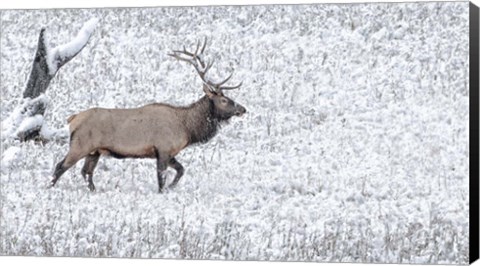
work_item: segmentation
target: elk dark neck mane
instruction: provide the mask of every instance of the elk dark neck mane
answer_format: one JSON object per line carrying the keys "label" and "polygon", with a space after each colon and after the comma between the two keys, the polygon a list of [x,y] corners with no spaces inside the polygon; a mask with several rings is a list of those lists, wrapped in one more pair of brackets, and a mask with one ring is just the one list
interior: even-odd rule
{"label": "elk dark neck mane", "polygon": [[205,143],[216,135],[221,124],[221,120],[215,116],[213,103],[211,101],[206,95],[196,102],[186,107],[183,107],[184,113],[184,119],[186,128],[189,135],[189,144],[201,143]]}

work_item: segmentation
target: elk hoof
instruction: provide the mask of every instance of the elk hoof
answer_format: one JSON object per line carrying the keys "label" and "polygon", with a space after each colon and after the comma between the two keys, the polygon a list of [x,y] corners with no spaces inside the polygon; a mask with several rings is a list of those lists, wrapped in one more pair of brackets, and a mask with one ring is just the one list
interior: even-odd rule
{"label": "elk hoof", "polygon": [[96,189],[93,183],[89,183],[91,184],[88,184],[88,189],[92,192],[94,192]]}
{"label": "elk hoof", "polygon": [[47,187],[48,188],[53,188],[55,186],[56,182],[55,180],[52,180]]}

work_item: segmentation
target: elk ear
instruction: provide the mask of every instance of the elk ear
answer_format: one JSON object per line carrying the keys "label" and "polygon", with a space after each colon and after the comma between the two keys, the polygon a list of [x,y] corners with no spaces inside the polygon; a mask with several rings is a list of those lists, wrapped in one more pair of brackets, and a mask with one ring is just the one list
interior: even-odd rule
{"label": "elk ear", "polygon": [[209,87],[208,86],[204,84],[203,86],[203,90],[208,97],[211,98],[216,95],[215,92],[211,91]]}

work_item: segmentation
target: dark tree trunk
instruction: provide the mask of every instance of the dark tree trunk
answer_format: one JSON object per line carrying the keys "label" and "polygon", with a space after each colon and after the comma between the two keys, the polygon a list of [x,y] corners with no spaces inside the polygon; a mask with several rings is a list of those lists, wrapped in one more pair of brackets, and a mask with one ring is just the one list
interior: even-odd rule
{"label": "dark tree trunk", "polygon": [[45,29],[43,28],[40,32],[37,49],[34,59],[33,64],[30,75],[27,85],[23,94],[23,98],[29,98],[33,99],[37,97],[41,94],[45,92],[50,83],[50,82],[53,77],[54,76],[49,74],[49,68],[47,62],[47,49],[45,44],[44,35]]}
{"label": "dark tree trunk", "polygon": [[[23,94],[23,98],[27,98],[34,99],[44,93],[49,85],[53,76],[49,75],[49,70],[47,62],[47,49],[45,44],[44,35],[45,30],[43,27],[40,32],[37,48],[28,82]],[[26,117],[31,117],[37,115],[44,115],[46,108],[46,104],[41,101],[32,101],[32,104],[27,105],[23,111]],[[41,125],[24,131],[19,132],[18,136],[21,141],[25,141],[39,139],[40,135]]]}

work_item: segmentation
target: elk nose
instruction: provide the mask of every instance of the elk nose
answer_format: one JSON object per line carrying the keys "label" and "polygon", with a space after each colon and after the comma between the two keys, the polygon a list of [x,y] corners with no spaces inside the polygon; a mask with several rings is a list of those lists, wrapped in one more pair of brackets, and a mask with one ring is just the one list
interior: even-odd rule
{"label": "elk nose", "polygon": [[242,106],[240,106],[237,108],[236,115],[238,116],[242,116],[245,112],[246,114],[246,109]]}

